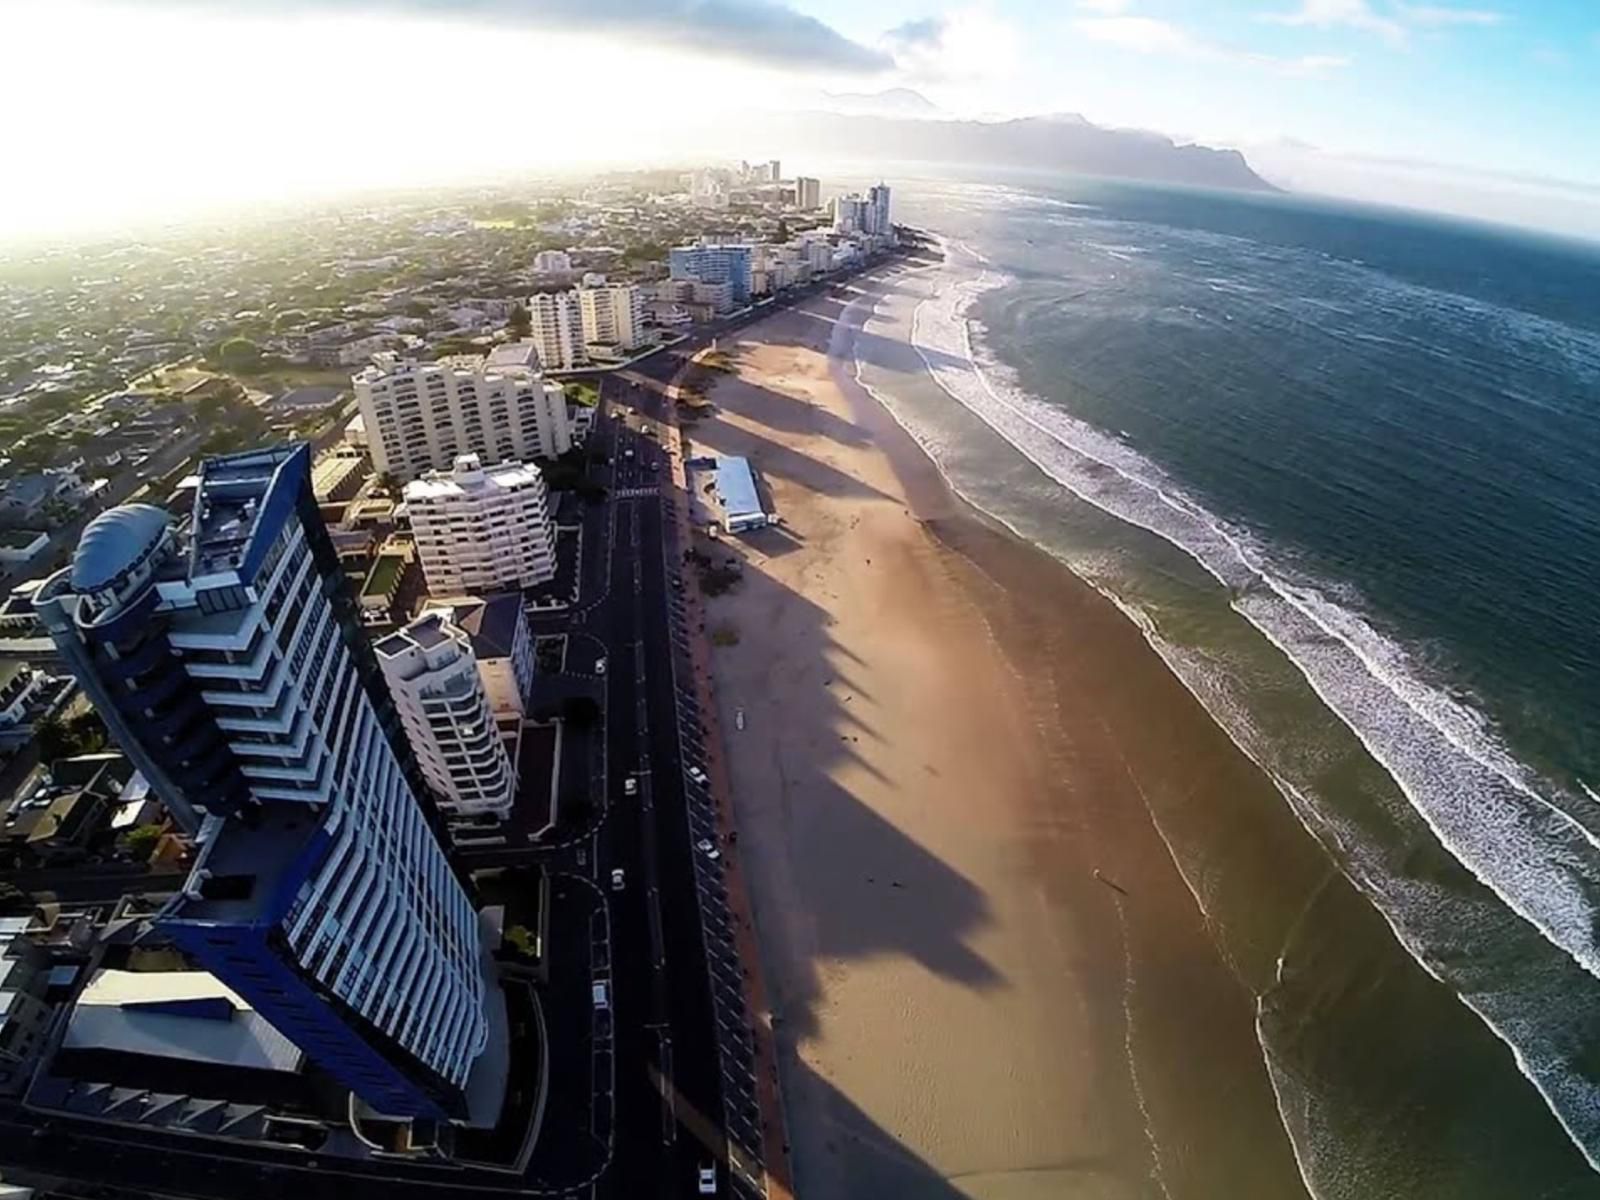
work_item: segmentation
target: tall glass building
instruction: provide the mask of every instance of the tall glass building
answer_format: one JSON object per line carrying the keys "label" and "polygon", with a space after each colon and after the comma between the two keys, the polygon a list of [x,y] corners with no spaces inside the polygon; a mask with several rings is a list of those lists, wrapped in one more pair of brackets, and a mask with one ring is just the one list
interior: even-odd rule
{"label": "tall glass building", "polygon": [[210,459],[202,467],[192,518],[181,530],[163,509],[134,503],[106,511],[87,525],[70,565],[44,583],[35,600],[41,619],[115,738],[196,840],[196,860],[183,890],[158,914],[158,929],[245,999],[324,1070],[383,1114],[439,1119],[465,1116],[467,1077],[488,1036],[478,917],[440,844],[394,708],[364,634],[311,490],[309,447],[303,445]]}

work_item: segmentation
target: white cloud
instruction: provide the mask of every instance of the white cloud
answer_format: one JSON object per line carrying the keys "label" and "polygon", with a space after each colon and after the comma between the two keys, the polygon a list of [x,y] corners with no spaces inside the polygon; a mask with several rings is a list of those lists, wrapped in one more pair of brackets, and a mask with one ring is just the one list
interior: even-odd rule
{"label": "white cloud", "polygon": [[1306,77],[1322,75],[1349,65],[1347,57],[1326,54],[1284,57],[1243,50],[1203,38],[1172,22],[1150,17],[1120,16],[1083,18],[1073,21],[1073,28],[1088,38],[1138,53],[1196,60],[1227,62],[1254,67],[1277,74]]}
{"label": "white cloud", "polygon": [[1076,7],[1081,10],[1098,13],[1104,15],[1118,15],[1127,11],[1131,5],[1131,0],[1077,0]]}
{"label": "white cloud", "polygon": [[1015,27],[985,7],[969,7],[902,24],[884,35],[883,43],[906,78],[920,83],[962,81],[1001,77],[1015,69],[1021,55],[1021,40]]}
{"label": "white cloud", "polygon": [[1455,7],[1446,5],[1397,3],[1385,13],[1375,9],[1369,0],[1301,0],[1300,7],[1293,11],[1267,14],[1261,19],[1279,24],[1327,29],[1346,28],[1375,33],[1393,46],[1405,45],[1412,29],[1435,29],[1466,26],[1484,27],[1498,25],[1506,19],[1504,14],[1493,10]]}
{"label": "white cloud", "polygon": [[1408,31],[1399,21],[1378,14],[1366,0],[1302,0],[1300,8],[1292,12],[1267,14],[1263,19],[1277,24],[1323,28],[1347,27],[1376,33],[1392,44],[1404,43]]}
{"label": "white cloud", "polygon": [[1398,11],[1405,23],[1421,27],[1473,26],[1491,26],[1500,24],[1506,19],[1504,14],[1493,10],[1475,9],[1465,9],[1435,5],[1401,5]]}

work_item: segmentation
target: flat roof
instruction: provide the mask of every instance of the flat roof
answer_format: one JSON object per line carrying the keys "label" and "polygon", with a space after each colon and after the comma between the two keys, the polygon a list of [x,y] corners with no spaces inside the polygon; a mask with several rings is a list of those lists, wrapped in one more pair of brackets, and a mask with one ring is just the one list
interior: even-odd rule
{"label": "flat roof", "polygon": [[205,1062],[241,1068],[285,1072],[299,1071],[303,1053],[236,993],[211,974],[203,971],[151,972],[101,970],[88,982],[74,1007],[62,1044],[65,1049],[109,1050],[132,1054]]}
{"label": "flat roof", "polygon": [[715,488],[727,516],[731,518],[742,515],[766,515],[760,499],[754,475],[747,459],[737,456],[717,456]]}

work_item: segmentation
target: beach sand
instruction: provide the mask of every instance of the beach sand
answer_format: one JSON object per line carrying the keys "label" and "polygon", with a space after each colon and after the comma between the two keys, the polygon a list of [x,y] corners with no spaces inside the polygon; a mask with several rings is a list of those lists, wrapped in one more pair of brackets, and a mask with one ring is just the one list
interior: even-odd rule
{"label": "beach sand", "polygon": [[712,556],[744,558],[743,582],[705,603],[708,632],[722,634],[712,662],[739,837],[734,851],[751,897],[777,1047],[796,1192],[804,1198],[1304,1196],[1254,1035],[1255,999],[1207,938],[1204,914],[1172,864],[1141,796],[1149,788],[1215,793],[1219,810],[1271,786],[1219,731],[1119,612],[1047,556],[980,518],[952,495],[914,441],[853,382],[848,360],[873,289],[892,285],[893,272],[854,286],[856,298],[821,298],[753,325],[723,346],[734,368],[711,385],[712,414],[682,422],[693,452],[745,454],[757,465],[783,525],[732,541],[699,541]]}

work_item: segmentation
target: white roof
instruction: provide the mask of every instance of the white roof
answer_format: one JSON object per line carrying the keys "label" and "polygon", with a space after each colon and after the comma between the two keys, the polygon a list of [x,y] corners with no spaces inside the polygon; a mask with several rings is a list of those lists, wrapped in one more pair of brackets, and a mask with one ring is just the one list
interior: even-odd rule
{"label": "white roof", "polygon": [[257,1069],[291,1072],[299,1070],[302,1052],[239,996],[208,971],[152,972],[102,970],[86,985],[71,1016],[62,1046],[68,1049],[106,1049],[151,1056],[170,1057]]}

